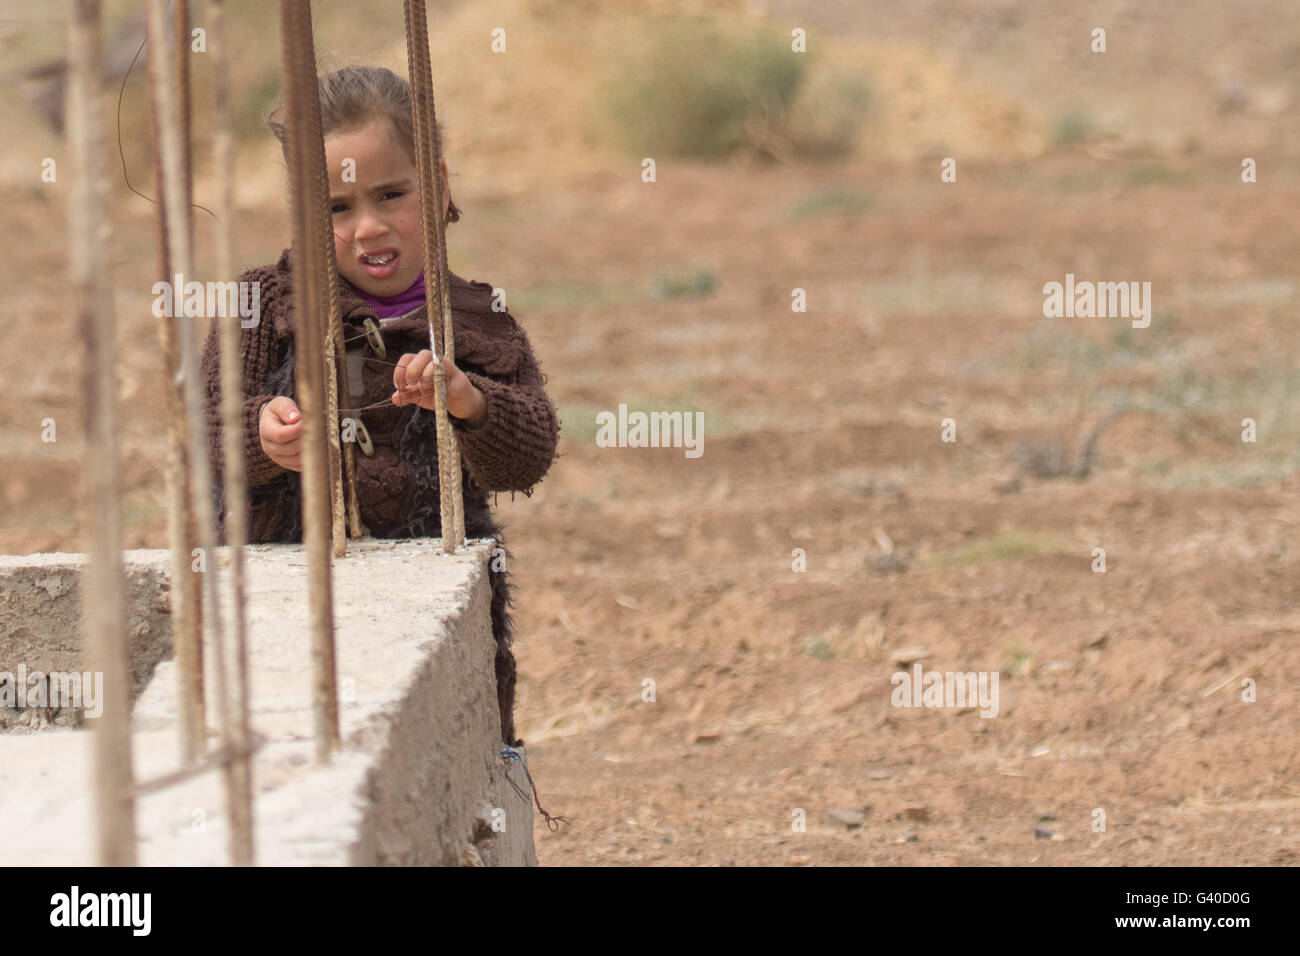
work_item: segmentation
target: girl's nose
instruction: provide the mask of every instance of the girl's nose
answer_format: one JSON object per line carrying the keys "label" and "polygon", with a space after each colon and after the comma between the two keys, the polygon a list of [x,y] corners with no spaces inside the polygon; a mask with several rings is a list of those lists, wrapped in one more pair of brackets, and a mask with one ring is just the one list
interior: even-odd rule
{"label": "girl's nose", "polygon": [[373,213],[364,212],[359,215],[356,224],[355,236],[359,240],[365,240],[381,236],[387,233],[387,226],[381,218]]}

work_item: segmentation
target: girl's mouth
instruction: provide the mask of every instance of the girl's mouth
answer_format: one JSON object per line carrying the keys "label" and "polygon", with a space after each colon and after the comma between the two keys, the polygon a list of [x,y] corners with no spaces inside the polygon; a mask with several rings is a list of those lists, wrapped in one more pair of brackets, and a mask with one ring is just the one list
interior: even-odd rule
{"label": "girl's mouth", "polygon": [[358,258],[359,263],[372,278],[383,279],[394,275],[397,270],[400,254],[397,250],[389,248],[361,254]]}

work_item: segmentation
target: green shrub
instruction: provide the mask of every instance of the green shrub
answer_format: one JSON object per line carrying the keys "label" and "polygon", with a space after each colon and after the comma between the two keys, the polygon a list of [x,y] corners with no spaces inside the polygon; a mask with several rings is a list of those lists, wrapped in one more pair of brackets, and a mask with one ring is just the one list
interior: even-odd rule
{"label": "green shrub", "polygon": [[872,195],[856,191],[837,189],[827,189],[812,193],[799,202],[790,213],[792,219],[818,218],[847,215],[856,215],[873,210],[877,205],[877,201]]}
{"label": "green shrub", "polygon": [[1073,109],[1059,116],[1054,128],[1053,138],[1055,143],[1058,147],[1067,148],[1077,145],[1091,138],[1094,134],[1095,128],[1091,117],[1084,111],[1077,109]]}
{"label": "green shrub", "polygon": [[1139,186],[1157,184],[1173,184],[1183,182],[1186,177],[1178,174],[1161,164],[1143,164],[1130,168],[1125,175],[1125,179],[1128,184]]}
{"label": "green shrub", "polygon": [[712,272],[706,268],[698,268],[694,273],[682,275],[659,275],[653,282],[653,293],[655,298],[663,300],[706,298],[716,289],[716,280]]}
{"label": "green shrub", "polygon": [[818,660],[833,660],[835,655],[832,645],[822,635],[806,638],[804,645],[804,653]]}
{"label": "green shrub", "polygon": [[763,29],[738,40],[724,34],[706,20],[678,20],[659,30],[641,53],[628,56],[605,90],[604,97],[614,134],[631,153],[642,156],[671,155],[698,158],[721,158],[741,148],[759,148],[783,126],[804,74],[803,62],[780,34]]}

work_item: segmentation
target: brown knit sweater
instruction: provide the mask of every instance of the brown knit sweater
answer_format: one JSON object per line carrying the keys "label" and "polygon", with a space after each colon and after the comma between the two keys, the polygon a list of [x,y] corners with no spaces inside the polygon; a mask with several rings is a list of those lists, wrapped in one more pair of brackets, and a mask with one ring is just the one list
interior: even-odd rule
{"label": "brown knit sweater", "polygon": [[[462,459],[462,486],[467,536],[504,538],[488,504],[488,492],[519,491],[529,494],[555,460],[559,431],[557,413],[544,388],[545,381],[524,331],[508,312],[493,312],[491,285],[449,275],[457,365],[486,397],[488,419],[479,426],[451,417]],[[375,454],[368,456],[356,449],[358,503],[362,522],[376,538],[441,536],[435,414],[413,405],[360,412],[352,411],[391,397],[393,364],[404,354],[429,348],[427,309],[381,323],[387,355],[381,362],[364,340],[364,319],[380,320],[347,280],[339,279],[344,338],[354,355],[349,374],[361,368],[361,385],[350,381],[350,393],[340,397],[340,415],[362,421],[372,440]],[[290,253],[287,249],[275,264],[248,270],[239,281],[260,282],[260,323],[241,332],[245,457],[250,509],[249,542],[298,542],[302,536],[300,475],[274,464],[261,449],[259,418],[263,405],[280,394],[297,400],[294,371],[294,314]],[[505,571],[492,571],[492,612],[504,741],[513,743],[514,658],[511,652],[510,587]],[[218,325],[214,319],[203,349],[202,374],[207,391],[206,419],[214,478],[220,487],[224,474],[220,414]]]}

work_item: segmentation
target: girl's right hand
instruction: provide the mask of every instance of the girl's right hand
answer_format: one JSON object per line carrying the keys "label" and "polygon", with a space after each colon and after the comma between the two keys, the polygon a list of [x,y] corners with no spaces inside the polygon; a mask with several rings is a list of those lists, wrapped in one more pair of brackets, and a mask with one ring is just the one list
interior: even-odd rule
{"label": "girl's right hand", "polygon": [[302,472],[302,437],[303,419],[301,411],[292,399],[286,396],[277,396],[262,407],[259,419],[259,434],[262,450],[276,464],[286,469],[298,472]]}

